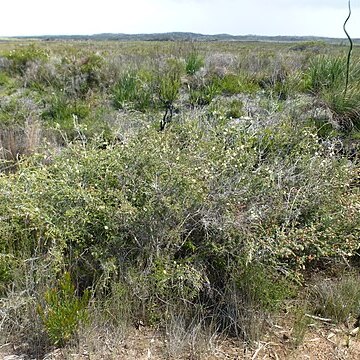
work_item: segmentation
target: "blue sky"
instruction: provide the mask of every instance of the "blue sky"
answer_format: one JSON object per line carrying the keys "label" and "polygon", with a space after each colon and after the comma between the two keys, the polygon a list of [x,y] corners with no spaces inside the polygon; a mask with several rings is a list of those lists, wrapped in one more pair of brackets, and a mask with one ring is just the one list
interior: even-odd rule
{"label": "blue sky", "polygon": [[[115,33],[144,33],[182,31],[196,32],[206,34],[227,33],[235,35],[257,34],[262,35],[313,35],[335,37],[343,37],[342,24],[347,15],[347,0],[129,0],[20,0],[2,0],[1,9],[0,36],[75,34],[90,34],[110,32]],[[348,27],[351,36],[360,38],[360,0],[352,0],[353,14]]]}

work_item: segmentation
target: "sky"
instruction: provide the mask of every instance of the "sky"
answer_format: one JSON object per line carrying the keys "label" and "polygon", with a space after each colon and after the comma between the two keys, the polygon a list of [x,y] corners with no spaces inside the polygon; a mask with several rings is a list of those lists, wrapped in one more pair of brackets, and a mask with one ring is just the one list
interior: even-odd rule
{"label": "sky", "polygon": [[[226,33],[234,35],[308,35],[332,37],[345,37],[342,28],[343,23],[348,13],[348,0],[1,0],[1,10],[0,37],[13,36],[56,35],[88,35],[102,33],[157,33],[178,31],[208,34],[215,34]],[[360,39],[360,0],[352,0],[352,14],[347,27],[351,37]]]}

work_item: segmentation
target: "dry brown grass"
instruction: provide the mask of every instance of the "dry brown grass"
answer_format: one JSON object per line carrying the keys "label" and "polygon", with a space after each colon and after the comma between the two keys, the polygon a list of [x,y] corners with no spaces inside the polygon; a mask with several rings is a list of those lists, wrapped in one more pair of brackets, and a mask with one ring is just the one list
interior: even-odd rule
{"label": "dry brown grass", "polygon": [[[168,349],[167,338],[162,334],[147,327],[139,330],[133,329],[124,337],[107,329],[97,329],[97,336],[92,335],[88,338],[81,339],[78,346],[61,349],[54,349],[38,360],[86,360],[90,359],[97,360],[168,360],[172,359],[185,360],[223,360],[227,359],[262,360],[276,359],[281,360],[298,360],[302,359],[321,360],[356,360],[360,358],[360,341],[358,336],[350,336],[345,329],[333,327],[312,322],[302,345],[296,348],[291,345],[291,327],[279,326],[274,327],[267,337],[257,343],[251,348],[245,348],[234,340],[225,338],[218,338],[212,351],[196,354],[185,350],[176,354],[169,354]],[[5,344],[0,349],[0,358],[5,360],[7,356],[13,356],[12,360],[29,359],[24,354],[21,358],[21,348],[15,348],[9,344]]]}
{"label": "dry brown grass", "polygon": [[2,164],[0,171],[8,171],[16,167],[16,163],[22,158],[33,154],[39,151],[44,140],[43,135],[43,130],[39,121],[29,118],[23,127],[17,126],[7,126],[0,129],[0,161]]}

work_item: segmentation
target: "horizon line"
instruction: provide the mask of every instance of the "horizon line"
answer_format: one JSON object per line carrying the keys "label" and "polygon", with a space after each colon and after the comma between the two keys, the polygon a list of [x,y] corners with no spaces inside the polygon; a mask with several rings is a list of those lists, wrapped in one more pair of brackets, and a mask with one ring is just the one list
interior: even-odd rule
{"label": "horizon line", "polygon": [[[152,36],[156,35],[187,34],[191,34],[191,35],[208,37],[225,36],[237,38],[240,37],[252,37],[275,38],[273,37],[282,38],[286,38],[290,37],[297,38],[319,38],[330,39],[347,40],[347,37],[339,37],[316,35],[269,35],[249,34],[237,35],[226,33],[214,33],[216,34],[199,33],[188,31],[169,31],[169,32],[129,33],[117,32],[119,33],[109,32],[102,32],[90,34],[55,34],[27,35],[0,35],[0,39],[25,38],[33,38],[56,37],[92,37],[109,35],[109,36],[113,35],[114,36],[118,35],[129,36]],[[353,40],[358,40],[359,38],[353,38]]]}

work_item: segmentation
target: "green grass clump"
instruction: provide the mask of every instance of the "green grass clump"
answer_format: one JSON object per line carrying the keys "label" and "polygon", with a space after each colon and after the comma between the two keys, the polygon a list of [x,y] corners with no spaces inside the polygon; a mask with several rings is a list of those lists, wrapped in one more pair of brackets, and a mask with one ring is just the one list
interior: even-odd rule
{"label": "green grass clump", "polygon": [[248,297],[248,301],[252,302],[264,310],[276,311],[283,305],[283,301],[294,295],[294,290],[290,282],[283,278],[272,270],[261,264],[252,264],[244,268],[244,270],[240,272],[236,280],[237,287],[243,294],[243,296]]}
{"label": "green grass clump", "polygon": [[68,342],[74,339],[79,326],[81,322],[85,322],[87,318],[86,309],[89,299],[89,293],[87,290],[81,297],[77,297],[75,290],[75,286],[72,283],[70,274],[66,272],[59,281],[57,287],[49,288],[44,294],[43,302],[39,304],[37,309],[46,332],[52,344],[58,346],[63,346]]}
{"label": "green grass clump", "polygon": [[244,113],[243,108],[244,106],[242,101],[238,99],[233,99],[228,105],[228,106],[226,110],[226,117],[229,118],[240,118]]}
{"label": "green grass clump", "polygon": [[350,321],[359,316],[360,304],[360,279],[358,274],[345,274],[342,278],[336,279],[325,279],[320,281],[315,285],[313,287],[311,291],[311,301],[313,308],[313,313],[322,317],[328,318],[337,323],[343,323],[350,320]]}
{"label": "green grass clump", "polygon": [[199,82],[196,82],[190,85],[189,94],[189,101],[192,106],[196,105],[201,106],[209,105],[213,100],[216,96],[221,94],[221,88],[215,78],[209,78]]}
{"label": "green grass clump", "polygon": [[259,340],[264,334],[265,320],[269,315],[277,314],[284,305],[284,302],[294,296],[296,288],[292,282],[276,272],[271,265],[262,263],[252,263],[248,264],[240,262],[233,270],[226,282],[223,291],[212,298],[213,304],[213,315],[220,327],[233,335],[243,339],[246,343],[252,343]]}
{"label": "green grass clump", "polygon": [[252,343],[260,339],[263,335],[266,316],[276,313],[284,306],[284,301],[294,296],[294,292],[295,286],[288,280],[276,273],[272,267],[264,264],[252,264],[239,264],[237,269],[234,269],[232,275],[228,280],[221,297],[216,299],[216,308],[215,315],[217,322],[229,332],[241,338],[247,342]]}
{"label": "green grass clump", "polygon": [[350,69],[348,90],[347,88],[345,92],[346,72],[346,59],[343,57],[320,56],[313,60],[305,73],[304,79],[305,87],[308,91],[314,94],[330,109],[333,114],[335,121],[342,130],[349,130],[354,127],[359,128],[360,124],[359,120],[360,112],[360,88],[359,84],[360,78],[360,66],[358,62],[352,63]]}
{"label": "green grass clump", "polygon": [[62,91],[57,93],[54,93],[49,97],[47,109],[43,110],[41,117],[44,122],[44,127],[50,128],[62,132],[61,136],[65,136],[67,140],[72,141],[78,134],[78,129],[90,115],[90,106],[83,100],[79,100],[67,97]]}
{"label": "green grass clump", "polygon": [[333,89],[338,86],[343,84],[344,85],[346,66],[344,58],[339,58],[320,56],[314,59],[311,63],[305,74],[305,88],[311,92],[316,94],[320,93],[323,89]]}
{"label": "green grass clump", "polygon": [[0,86],[4,86],[8,84],[10,80],[8,76],[4,71],[0,71]]}
{"label": "green grass clump", "polygon": [[146,109],[150,108],[153,103],[152,78],[151,74],[148,72],[142,72],[131,70],[124,73],[120,78],[113,88],[113,92],[114,104],[117,108],[122,109],[128,107],[132,107],[137,110],[141,111],[145,111]]}
{"label": "green grass clump", "polygon": [[349,86],[346,93],[343,91],[324,91],[322,94],[322,98],[325,103],[331,110],[334,115],[334,119],[337,123],[341,129],[349,130],[353,129],[360,130],[360,87],[359,83],[354,83]]}
{"label": "green grass clump", "polygon": [[197,52],[192,52],[186,57],[185,62],[185,69],[187,74],[189,75],[193,75],[198,71],[204,66],[204,58]]}
{"label": "green grass clump", "polygon": [[218,83],[221,90],[223,94],[229,96],[238,94],[243,93],[254,93],[260,89],[258,85],[248,77],[242,74],[232,74],[230,73],[218,78]]}

